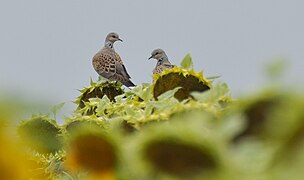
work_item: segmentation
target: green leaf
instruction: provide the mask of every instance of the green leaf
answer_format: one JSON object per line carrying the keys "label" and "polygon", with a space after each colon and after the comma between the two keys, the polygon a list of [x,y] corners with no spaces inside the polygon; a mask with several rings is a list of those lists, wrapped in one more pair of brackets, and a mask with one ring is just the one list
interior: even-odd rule
{"label": "green leaf", "polygon": [[139,85],[132,89],[132,92],[139,97],[145,101],[149,101],[147,100],[152,99],[152,86],[149,84],[142,84],[140,85]]}
{"label": "green leaf", "polygon": [[[109,107],[110,107],[111,103],[108,97],[107,96],[103,96],[103,98],[98,100],[99,101],[97,107],[96,112],[98,116],[103,115],[105,110]],[[92,99],[91,97],[90,101]],[[96,99],[98,99],[97,97]]]}
{"label": "green leaf", "polygon": [[65,103],[61,103],[59,104],[58,104],[51,108],[51,112],[53,113],[55,119],[56,119],[56,115],[59,110],[63,107]]}
{"label": "green leaf", "polygon": [[123,101],[124,96],[125,98],[125,94],[123,94],[115,96],[115,102],[118,103],[122,103]]}
{"label": "green leaf", "polygon": [[206,79],[211,80],[217,79],[221,77],[221,75],[216,75],[218,76],[214,76],[206,77]]}
{"label": "green leaf", "polygon": [[227,84],[225,83],[220,83],[222,84],[218,84],[214,87],[208,91],[206,92],[194,92],[190,94],[197,100],[201,102],[203,102],[214,103],[218,101],[220,97],[227,95],[228,92],[229,94],[229,88]]}
{"label": "green leaf", "polygon": [[145,110],[145,112],[144,112],[146,116],[148,116],[152,114],[154,107],[153,103],[149,102],[151,103],[147,103]]}
{"label": "green leaf", "polygon": [[193,64],[192,59],[190,53],[188,53],[184,58],[181,63],[181,67],[185,69],[191,69],[189,68],[193,69]]}
{"label": "green leaf", "polygon": [[282,58],[278,58],[271,62],[267,64],[266,63],[265,69],[266,75],[269,76],[267,77],[271,79],[278,80],[283,75],[287,68],[288,64],[286,60]]}
{"label": "green leaf", "polygon": [[42,116],[38,116],[23,121],[18,128],[18,134],[22,141],[26,143],[27,146],[36,151],[40,153],[53,153],[58,151],[62,149],[63,145],[63,140],[61,136],[60,129],[54,121],[54,120],[47,118],[49,117]]}
{"label": "green leaf", "polygon": [[167,91],[159,96],[158,99],[159,101],[166,100],[175,96],[173,95],[182,87],[177,87],[171,90]]}
{"label": "green leaf", "polygon": [[145,101],[147,101],[153,98],[152,90],[152,86],[150,85],[151,86],[147,86],[143,89],[142,93],[142,97],[141,98]]}
{"label": "green leaf", "polygon": [[133,116],[136,116],[137,112],[138,113],[136,109],[129,106],[125,106],[125,111],[127,115],[135,117]]}

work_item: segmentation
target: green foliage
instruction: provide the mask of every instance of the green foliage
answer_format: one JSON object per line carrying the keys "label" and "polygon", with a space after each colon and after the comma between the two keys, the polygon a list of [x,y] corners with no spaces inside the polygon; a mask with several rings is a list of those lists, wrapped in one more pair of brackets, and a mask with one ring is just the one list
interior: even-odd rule
{"label": "green foliage", "polygon": [[62,149],[62,140],[60,136],[60,128],[56,125],[55,121],[45,116],[35,116],[30,119],[26,120],[25,120],[21,123],[18,129],[18,133],[23,142],[29,146],[31,148],[36,151],[40,153],[54,153]]}
{"label": "green foliage", "polygon": [[[18,127],[19,138],[22,143],[10,144],[13,140],[6,135],[8,121],[0,120],[0,141],[3,148],[0,148],[0,167],[6,167],[3,162],[8,162],[1,155],[6,154],[16,162],[14,149],[27,150],[25,155],[17,155],[19,164],[15,166],[16,177],[30,177],[30,179],[215,179],[277,179],[284,179],[287,174],[290,179],[301,179],[304,174],[301,169],[304,165],[304,135],[304,114],[302,108],[304,104],[304,95],[291,91],[286,92],[279,89],[268,89],[250,96],[237,99],[231,97],[229,88],[226,83],[219,83],[212,85],[210,79],[206,78],[203,73],[194,71],[190,55],[186,55],[182,63],[182,68],[176,67],[153,77],[153,83],[141,84],[128,91],[123,90],[120,83],[106,82],[91,82],[90,86],[80,90],[81,94],[75,102],[78,106],[74,113],[61,125],[56,124],[55,120],[45,116],[36,116],[22,121]],[[55,117],[57,111],[64,105],[60,103],[51,110]],[[0,173],[5,174],[4,178],[15,173],[6,173],[0,168]],[[8,168],[14,167],[11,163]]]}
{"label": "green foliage", "polygon": [[194,92],[191,94],[197,101],[202,102],[208,103],[212,105],[212,104],[214,105],[221,102],[221,100],[226,100],[230,98],[229,93],[229,89],[227,84],[225,83],[221,83],[223,84],[218,84],[215,86],[210,90],[204,93]]}
{"label": "green foliage", "polygon": [[75,102],[78,106],[78,109],[82,109],[82,113],[85,115],[89,115],[94,114],[95,109],[88,108],[87,104],[90,104],[90,99],[95,98],[101,98],[106,97],[111,101],[115,101],[115,97],[124,93],[123,89],[121,88],[122,84],[118,82],[119,83],[107,82],[96,82],[91,81],[90,86],[79,91],[82,93],[77,99]]}
{"label": "green foliage", "polygon": [[53,114],[55,119],[56,119],[56,115],[59,110],[63,107],[65,103],[61,103],[56,105],[51,109],[51,111]]}
{"label": "green foliage", "polygon": [[193,63],[191,55],[188,53],[184,58],[181,63],[181,67],[185,69],[191,69],[189,68],[193,69]]}

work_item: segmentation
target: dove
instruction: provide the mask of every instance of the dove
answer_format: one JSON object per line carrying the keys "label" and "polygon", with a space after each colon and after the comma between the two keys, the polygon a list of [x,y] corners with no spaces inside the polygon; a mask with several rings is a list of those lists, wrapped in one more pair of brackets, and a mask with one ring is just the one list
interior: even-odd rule
{"label": "dove", "polygon": [[176,65],[172,65],[168,59],[168,58],[164,50],[160,49],[157,49],[153,50],[150,57],[149,58],[149,59],[153,59],[152,58],[157,60],[157,62],[156,66],[153,71],[153,74],[160,74],[165,68],[170,69],[171,69]]}
{"label": "dove", "polygon": [[131,78],[127,71],[121,58],[118,53],[114,50],[114,43],[117,41],[122,41],[117,33],[111,32],[106,37],[104,46],[101,50],[96,53],[92,59],[92,63],[95,70],[99,75],[109,80],[115,81],[119,81],[120,82],[127,87],[132,87],[136,85],[130,80]]}

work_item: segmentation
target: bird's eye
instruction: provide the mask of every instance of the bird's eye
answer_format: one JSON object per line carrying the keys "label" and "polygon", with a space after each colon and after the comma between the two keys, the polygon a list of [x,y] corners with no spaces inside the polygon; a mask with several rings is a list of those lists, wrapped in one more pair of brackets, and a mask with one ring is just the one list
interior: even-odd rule
{"label": "bird's eye", "polygon": [[159,54],[160,53],[156,52],[155,55]]}

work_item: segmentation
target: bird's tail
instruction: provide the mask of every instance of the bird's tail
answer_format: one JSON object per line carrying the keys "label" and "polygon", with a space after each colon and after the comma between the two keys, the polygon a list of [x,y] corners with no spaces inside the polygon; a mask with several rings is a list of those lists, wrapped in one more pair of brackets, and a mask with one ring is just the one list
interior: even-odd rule
{"label": "bird's tail", "polygon": [[132,87],[137,86],[130,80],[126,81],[124,81],[121,83],[127,87]]}

